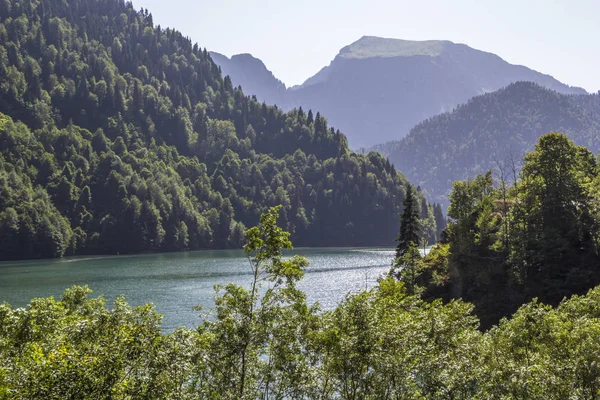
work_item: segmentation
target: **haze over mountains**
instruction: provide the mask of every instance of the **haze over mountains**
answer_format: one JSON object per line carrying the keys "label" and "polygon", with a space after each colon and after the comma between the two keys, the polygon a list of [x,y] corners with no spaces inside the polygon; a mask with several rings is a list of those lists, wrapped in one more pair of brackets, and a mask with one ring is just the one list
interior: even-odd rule
{"label": "haze over mountains", "polygon": [[327,116],[328,121],[346,134],[351,148],[367,147],[392,140],[397,140],[407,135],[412,127],[427,118],[448,111],[475,96],[494,91],[518,81],[529,81],[564,94],[585,94],[585,89],[569,86],[549,76],[522,66],[510,64],[495,54],[480,51],[463,44],[458,44],[448,41],[412,41],[365,36],[357,41],[343,48],[331,63],[301,85],[287,89],[268,69],[261,61],[249,55],[234,56],[230,59],[217,53],[210,53],[213,59],[221,68],[224,75],[229,75],[234,85],[241,85],[246,93],[255,94],[260,101],[278,105],[285,110],[297,107],[318,111]]}
{"label": "haze over mountains", "polygon": [[[512,154],[514,160],[520,160],[525,153],[533,150],[535,144],[543,134],[553,131],[564,133],[576,144],[587,147],[595,154],[600,150],[600,94],[574,95],[565,95],[530,82],[517,82],[501,90],[476,97],[459,106],[452,112],[442,114],[424,121],[413,128],[408,136],[400,141],[386,143],[372,148],[389,157],[395,167],[403,172],[412,183],[423,188],[430,201],[438,201],[446,206],[453,181],[468,179],[490,170],[497,170],[497,163],[504,164]],[[506,173],[512,174],[508,165]]]}
{"label": "haze over mountains", "polygon": [[262,61],[249,54],[240,54],[232,56],[230,59],[223,55],[212,51],[210,54],[214,62],[221,67],[223,76],[229,75],[236,85],[242,85],[245,92],[252,95],[256,95],[259,100],[268,102],[266,104],[281,104],[284,98],[286,90],[285,84],[279,80],[270,72]]}

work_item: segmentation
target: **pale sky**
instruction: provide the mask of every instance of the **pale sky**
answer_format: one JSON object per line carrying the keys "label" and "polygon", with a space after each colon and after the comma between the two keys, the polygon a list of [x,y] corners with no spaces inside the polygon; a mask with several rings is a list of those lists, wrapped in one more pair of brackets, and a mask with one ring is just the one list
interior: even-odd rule
{"label": "pale sky", "polygon": [[155,23],[175,28],[203,47],[229,56],[240,53],[249,53],[262,60],[271,71],[288,86],[299,84],[330,63],[342,47],[355,41],[364,35],[413,40],[449,40],[494,53],[513,64],[521,64],[550,75],[566,84],[583,87],[590,92],[600,91],[600,0],[371,0],[367,1],[355,0],[133,0],[135,8],[147,8],[153,15]]}

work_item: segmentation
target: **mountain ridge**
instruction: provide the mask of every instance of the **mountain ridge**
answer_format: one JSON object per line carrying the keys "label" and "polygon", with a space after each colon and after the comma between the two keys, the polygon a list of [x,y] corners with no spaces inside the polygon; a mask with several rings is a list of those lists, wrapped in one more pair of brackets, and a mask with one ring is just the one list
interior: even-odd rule
{"label": "mountain ridge", "polygon": [[[427,40],[412,40],[364,35],[359,39],[341,49],[332,62],[338,57],[350,59],[381,58],[386,58],[420,56],[437,57],[447,52],[450,48],[474,50],[479,53],[491,56],[514,67],[527,69],[554,80],[572,90],[577,94],[588,94],[588,92],[583,88],[566,84],[559,81],[551,75],[530,68],[522,64],[514,64],[505,60],[500,56],[492,52],[474,48],[465,43],[455,42],[448,40],[437,39]],[[306,79],[303,84],[296,86],[301,86],[318,74],[328,66],[325,66],[316,74]],[[370,50],[372,54],[363,55],[363,52]]]}
{"label": "mountain ridge", "polygon": [[[259,100],[277,104],[286,110],[299,107],[319,111],[346,133],[351,147],[355,149],[402,138],[420,121],[449,110],[475,96],[494,91],[518,81],[531,81],[558,92],[569,94],[587,94],[584,89],[567,85],[546,74],[535,71],[525,66],[508,63],[496,54],[474,49],[465,44],[442,40],[424,41],[412,41],[364,36],[358,40],[342,48],[329,65],[305,80],[303,84],[282,91],[275,76],[270,82],[265,81],[257,91]],[[234,70],[230,76],[233,82],[245,88],[256,84]]]}
{"label": "mountain ridge", "polygon": [[244,89],[248,94],[255,95],[261,100],[265,98],[269,99],[268,104],[280,104],[283,100],[287,89],[284,83],[275,77],[273,73],[267,68],[263,61],[248,53],[241,53],[228,57],[220,53],[211,51],[209,54],[215,63],[221,68],[223,76],[237,76],[236,80],[244,80]]}
{"label": "mountain ridge", "polygon": [[525,153],[532,150],[539,137],[546,133],[554,131],[565,133],[575,144],[587,147],[596,154],[600,149],[600,94],[576,95],[565,95],[530,82],[517,82],[497,91],[477,96],[451,110],[418,123],[404,139],[375,146],[367,150],[377,151],[388,158],[397,168],[403,168],[407,178],[416,185],[420,185],[433,201],[439,200],[442,204],[447,205],[447,196],[454,181],[467,179],[491,169],[498,169],[496,163],[505,164],[508,158],[518,159]]}
{"label": "mountain ridge", "polygon": [[452,42],[445,40],[425,40],[421,41],[391,38],[388,38],[366,35],[354,42],[342,48],[339,52],[337,56],[347,58],[367,58],[380,57],[384,58],[395,57],[407,57],[419,55],[435,57],[443,52],[445,45]]}

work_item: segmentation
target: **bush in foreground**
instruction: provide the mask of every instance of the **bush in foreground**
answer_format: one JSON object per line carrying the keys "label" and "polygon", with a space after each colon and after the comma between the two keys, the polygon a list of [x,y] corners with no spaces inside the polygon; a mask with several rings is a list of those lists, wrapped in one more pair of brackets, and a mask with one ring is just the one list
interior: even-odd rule
{"label": "bush in foreground", "polygon": [[575,296],[552,308],[535,301],[521,307],[511,319],[503,319],[499,325],[482,334],[471,305],[458,300],[444,304],[440,301],[426,302],[417,296],[408,295],[403,283],[384,278],[376,288],[346,297],[335,310],[324,312],[308,305],[304,294],[295,286],[308,262],[301,257],[283,259],[281,249],[292,247],[287,233],[276,225],[277,207],[262,216],[260,225],[248,231],[247,251],[254,278],[250,288],[231,284],[217,289],[215,311],[195,331],[181,328],[169,334],[161,333],[161,318],[151,305],[132,308],[121,297],[109,308],[103,298],[89,298],[91,291],[85,287],[68,288],[60,299],[33,299],[27,308],[12,308],[6,304],[0,306],[0,389],[1,399],[284,399],[506,399],[511,398],[548,399],[593,399],[600,396],[600,287],[583,296]]}

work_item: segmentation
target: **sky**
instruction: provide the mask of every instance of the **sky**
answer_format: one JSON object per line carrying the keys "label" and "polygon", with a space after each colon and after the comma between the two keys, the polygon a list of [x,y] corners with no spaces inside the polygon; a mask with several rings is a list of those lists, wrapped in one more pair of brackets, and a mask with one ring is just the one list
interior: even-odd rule
{"label": "sky", "polygon": [[600,91],[600,0],[368,0],[132,0],[135,8],[147,8],[153,15],[154,23],[175,28],[203,47],[229,56],[241,53],[249,53],[262,60],[270,71],[289,87],[303,82],[332,61],[341,48],[357,40],[364,35],[411,40],[448,40],[493,53],[514,64],[520,64],[552,76],[566,84],[583,87],[589,92]]}

